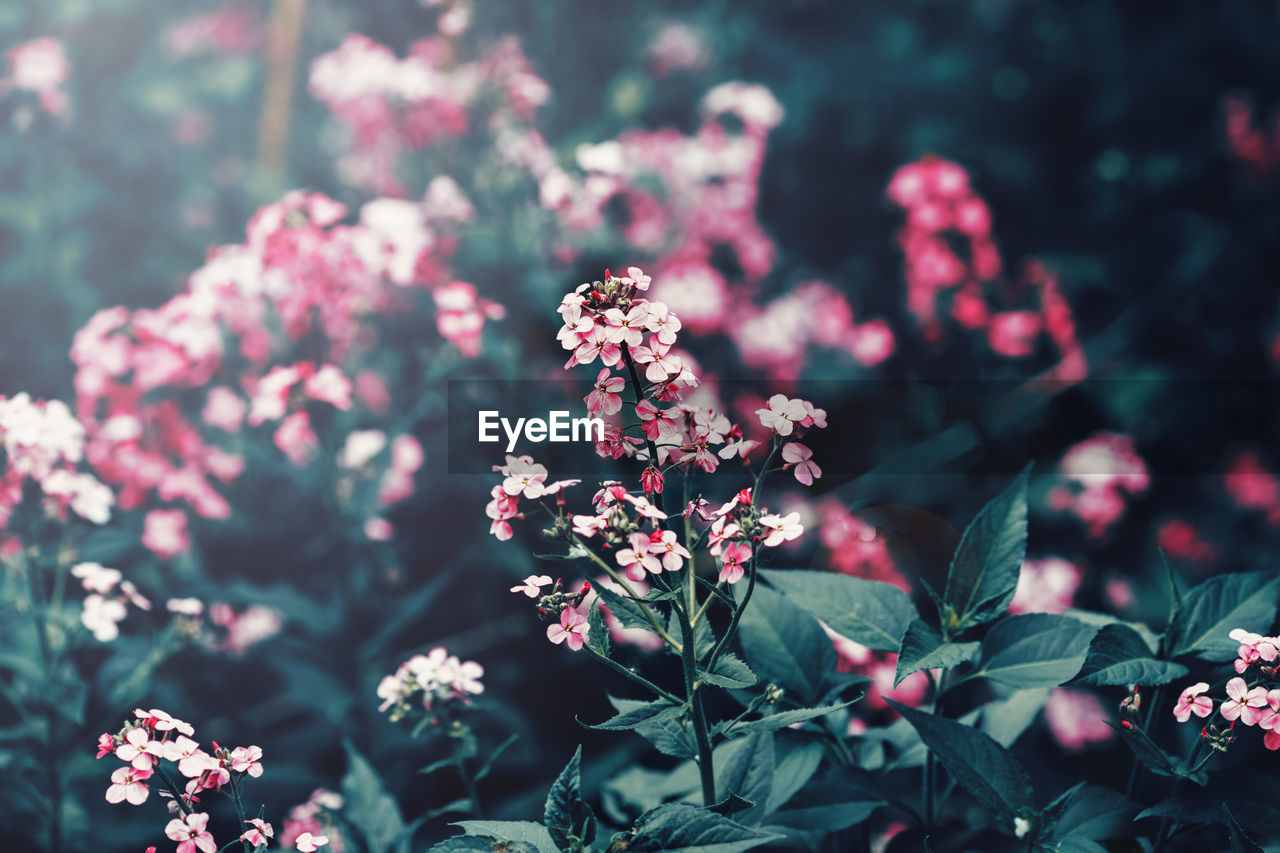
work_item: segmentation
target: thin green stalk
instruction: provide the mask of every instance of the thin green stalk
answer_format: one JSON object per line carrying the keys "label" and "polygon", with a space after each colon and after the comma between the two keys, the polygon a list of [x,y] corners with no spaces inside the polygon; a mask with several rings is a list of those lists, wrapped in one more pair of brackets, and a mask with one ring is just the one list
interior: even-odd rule
{"label": "thin green stalk", "polygon": [[583,549],[591,560],[626,591],[631,600],[638,604],[652,628],[660,637],[679,653],[682,647],[681,643],[675,640],[661,625],[652,611],[629,583],[611,566],[594,553],[580,538],[575,536],[574,540],[577,545]]}
{"label": "thin green stalk", "polygon": [[[232,798],[234,803],[242,834],[246,821],[246,814],[244,810],[242,801],[236,776],[232,773],[230,783]],[[253,853],[254,848],[247,839],[242,839],[244,853]]]}
{"label": "thin green stalk", "polygon": [[685,701],[658,686],[632,670],[613,660],[601,654],[588,644],[584,644],[583,649],[596,659],[609,666],[629,679],[651,691],[656,695],[676,705],[683,705]]}

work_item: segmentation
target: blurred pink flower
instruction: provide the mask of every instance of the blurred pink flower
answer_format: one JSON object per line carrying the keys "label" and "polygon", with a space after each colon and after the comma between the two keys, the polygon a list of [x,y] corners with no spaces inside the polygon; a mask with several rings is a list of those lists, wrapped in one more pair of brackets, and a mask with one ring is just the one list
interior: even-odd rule
{"label": "blurred pink flower", "polygon": [[1076,752],[1091,744],[1107,742],[1113,738],[1115,732],[1106,724],[1107,714],[1100,700],[1093,693],[1059,688],[1052,691],[1044,709],[1046,721],[1055,740],[1066,749]]}

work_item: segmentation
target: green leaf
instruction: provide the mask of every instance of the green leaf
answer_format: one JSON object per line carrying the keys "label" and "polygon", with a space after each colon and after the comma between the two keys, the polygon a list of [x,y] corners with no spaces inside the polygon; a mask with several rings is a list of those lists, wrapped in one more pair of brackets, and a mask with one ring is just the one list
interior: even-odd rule
{"label": "green leaf", "polygon": [[1227,822],[1228,835],[1232,853],[1266,853],[1261,847],[1248,837],[1226,804],[1222,803],[1222,809]]}
{"label": "green leaf", "polygon": [[649,741],[660,753],[679,758],[694,758],[698,752],[681,714],[670,715],[664,714],[644,721],[635,727],[634,731]]}
{"label": "green leaf", "polygon": [[467,853],[467,851],[484,851],[484,853],[541,853],[540,849],[530,844],[522,842],[498,839],[486,836],[470,835],[466,835],[448,839],[429,848],[428,853]]}
{"label": "green leaf", "polygon": [[816,773],[821,763],[824,751],[821,742],[810,741],[793,749],[776,762],[773,784],[767,800],[766,812],[773,812],[787,803]]}
{"label": "green leaf", "polygon": [[595,838],[596,817],[589,805],[583,800],[580,790],[580,772],[581,746],[579,746],[571,759],[550,789],[544,807],[544,823],[552,839],[562,851],[580,851]]}
{"label": "green leaf", "polygon": [[1055,834],[1061,839],[1071,836],[1076,836],[1094,841],[1130,837],[1133,833],[1133,822],[1139,807],[1117,792],[1103,787],[1082,782],[1059,796],[1042,811],[1041,820],[1055,830]]}
{"label": "green leaf", "polygon": [[1238,628],[1265,634],[1275,621],[1280,590],[1280,575],[1269,572],[1252,572],[1214,576],[1186,592],[1165,638],[1170,657],[1192,654],[1209,661],[1228,661],[1236,656],[1239,644],[1229,638],[1229,631]]}
{"label": "green leaf", "polygon": [[997,827],[1007,830],[1012,828],[1015,816],[1034,805],[1031,782],[1024,768],[1011,754],[988,735],[960,723],[920,711],[892,700],[885,700],[914,727],[926,747],[931,750],[955,781],[995,814]]}
{"label": "green leaf", "polygon": [[740,619],[739,636],[745,654],[755,673],[783,688],[802,703],[814,702],[820,697],[827,674],[835,671],[836,654],[833,644],[813,617],[778,593],[760,586]]}
{"label": "green leaf", "polygon": [[755,805],[735,814],[735,819],[744,825],[751,826],[758,825],[765,815],[767,801],[774,781],[774,749],[772,733],[758,732],[746,738],[745,745],[733,754],[729,761],[717,769],[717,801],[723,801],[733,794]]}
{"label": "green leaf", "polygon": [[976,642],[956,643],[944,642],[940,634],[920,619],[915,619],[908,627],[902,639],[898,658],[894,684],[895,688],[906,677],[914,672],[938,668],[949,669],[970,660],[980,644]]}
{"label": "green leaf", "polygon": [[602,602],[598,597],[591,607],[588,618],[588,642],[592,648],[602,656],[608,658],[611,651],[611,642],[609,632],[605,622],[601,608]]}
{"label": "green leaf", "polygon": [[941,614],[943,634],[949,637],[969,627],[991,621],[1004,613],[1013,597],[1026,551],[1027,529],[1027,495],[1028,466],[1007,489],[986,505],[965,530],[950,565],[943,600],[944,604]]}
{"label": "green leaf", "polygon": [[749,734],[775,731],[802,722],[824,716],[846,707],[852,702],[791,710],[736,724],[731,730],[733,735]]}
{"label": "green leaf", "polygon": [[616,592],[608,584],[600,583],[593,586],[600,600],[624,628],[640,628],[652,631],[654,626],[645,615],[639,603],[632,599]]}
{"label": "green leaf", "polygon": [[1014,688],[1049,687],[1061,685],[1076,675],[1083,663],[1096,628],[1068,617],[1052,614],[1025,614],[1006,618],[994,626],[983,639],[980,664],[974,674]]}
{"label": "green leaf", "polygon": [[866,820],[876,809],[885,804],[880,783],[870,774],[857,768],[842,768],[838,775],[828,772],[815,779],[795,796],[787,808],[776,812],[770,819],[770,823],[799,830],[826,833],[837,832]]}
{"label": "green leaf", "polygon": [[1161,685],[1186,675],[1189,668],[1180,664],[1159,660],[1153,657],[1147,644],[1137,632],[1123,625],[1114,624],[1105,626],[1098,630],[1090,644],[1087,656],[1075,682],[1096,685]]}
{"label": "green leaf", "polygon": [[621,712],[603,723],[595,725],[584,723],[579,719],[580,724],[592,729],[612,731],[634,730],[643,723],[655,720],[659,721],[677,716],[684,710],[685,706],[673,704],[663,698],[650,702],[644,702]]}
{"label": "green leaf", "polygon": [[463,829],[468,836],[486,836],[506,842],[526,845],[542,853],[560,853],[546,828],[542,824],[530,821],[512,821],[466,820],[452,824]]}
{"label": "green leaf", "polygon": [[1003,699],[998,699],[981,706],[977,711],[980,715],[980,729],[1006,748],[1010,748],[1032,723],[1049,698],[1051,692],[1049,688],[1033,688],[1017,691]]}
{"label": "green leaf", "polygon": [[386,790],[376,771],[348,739],[344,744],[348,757],[348,769],[341,784],[346,806],[344,812],[365,838],[370,853],[387,853],[400,838],[404,829],[404,822],[395,800]]}
{"label": "green leaf", "polygon": [[805,570],[765,570],[760,573],[771,585],[836,632],[873,650],[897,652],[904,632],[917,614],[908,594],[893,584],[829,572]]}
{"label": "green leaf", "polygon": [[759,679],[741,659],[731,653],[726,653],[719,658],[711,671],[699,670],[699,678],[704,682],[728,689],[749,687],[758,683]]}
{"label": "green leaf", "polygon": [[624,849],[631,853],[740,853],[763,845],[777,837],[747,827],[713,812],[687,804],[677,803],[660,806],[640,817]]}
{"label": "green leaf", "polygon": [[1207,774],[1203,769],[1192,771],[1181,759],[1170,755],[1153,741],[1142,729],[1132,726],[1117,726],[1107,722],[1116,730],[1138,759],[1150,771],[1158,775],[1188,779],[1202,786],[1206,784]]}

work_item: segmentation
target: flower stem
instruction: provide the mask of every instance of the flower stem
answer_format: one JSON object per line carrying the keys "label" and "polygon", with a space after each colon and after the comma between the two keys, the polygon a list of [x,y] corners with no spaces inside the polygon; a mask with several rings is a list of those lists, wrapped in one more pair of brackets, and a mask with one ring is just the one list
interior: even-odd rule
{"label": "flower stem", "polygon": [[601,654],[588,644],[584,644],[583,649],[596,659],[606,664],[626,677],[649,690],[660,697],[676,705],[684,704],[683,700],[646,679],[637,673],[617,662]]}

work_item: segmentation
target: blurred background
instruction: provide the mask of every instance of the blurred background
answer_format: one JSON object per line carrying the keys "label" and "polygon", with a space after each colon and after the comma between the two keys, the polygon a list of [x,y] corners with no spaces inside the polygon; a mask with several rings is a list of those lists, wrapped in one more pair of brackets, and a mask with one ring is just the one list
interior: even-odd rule
{"label": "blurred background", "polygon": [[[1161,625],[1168,606],[1160,549],[1186,584],[1222,571],[1273,569],[1280,539],[1276,379],[1280,364],[1280,57],[1276,3],[820,2],[517,3],[504,0],[193,2],[182,0],[11,0],[0,5],[0,45],[8,50],[0,117],[0,393],[67,400],[84,418],[102,470],[135,466],[106,425],[125,392],[95,385],[106,348],[85,326],[105,308],[126,307],[135,348],[207,334],[246,341],[234,311],[189,328],[173,319],[224,247],[245,245],[268,260],[287,250],[245,227],[298,187],[342,202],[355,254],[385,252],[379,274],[391,296],[343,306],[351,334],[263,322],[270,358],[240,353],[257,372],[303,360],[336,362],[357,381],[355,413],[314,417],[318,451],[296,457],[278,435],[211,431],[210,387],[235,385],[252,371],[229,357],[132,386],[137,406],[164,404],[245,468],[216,487],[230,509],[205,511],[181,488],[146,488],[121,502],[120,525],[88,542],[82,556],[118,567],[156,598],[189,596],[230,607],[214,642],[176,638],[160,607],[75,658],[80,709],[47,747],[68,758],[58,807],[16,773],[0,774],[0,840],[44,849],[40,810],[65,809],[67,849],[138,851],[159,837],[157,811],[107,806],[91,742],[140,705],[164,707],[210,736],[263,745],[268,772],[259,790],[277,816],[344,778],[346,739],[367,756],[409,820],[461,795],[453,780],[414,772],[441,755],[377,712],[376,683],[408,655],[438,645],[485,666],[486,708],[475,724],[482,745],[520,735],[480,787],[487,817],[530,818],[577,742],[585,743],[584,785],[592,791],[644,754],[644,742],[580,728],[610,713],[603,691],[627,691],[586,661],[538,639],[544,629],[508,587],[535,570],[536,529],[498,543],[484,515],[494,459],[447,442],[449,380],[549,380],[562,373],[556,306],[578,284],[638,264],[684,323],[681,344],[739,413],[770,393],[808,388],[833,425],[814,450],[832,476],[776,499],[803,511],[808,534],[790,564],[936,586],[964,523],[1024,464],[1033,462],[1031,554],[1016,607],[1029,611],[1083,607]],[[1115,764],[1120,749],[1104,724],[1122,693],[1058,689],[1019,749],[1033,772],[1064,781]],[[334,462],[353,429],[411,436],[391,465],[410,480],[376,517],[395,531],[373,535]],[[146,540],[144,514],[179,509],[190,540],[171,547]],[[290,285],[353,274],[335,251],[290,271]],[[893,661],[846,661],[883,681]],[[859,712],[871,726],[892,717],[881,700]],[[418,839],[447,836],[446,817],[429,820]],[[22,748],[5,746],[0,766],[23,767]],[[138,675],[163,630],[165,655]],[[1264,755],[1234,758],[1271,778]],[[254,284],[278,302],[279,282],[264,275]],[[295,200],[270,215],[299,216]]]}

